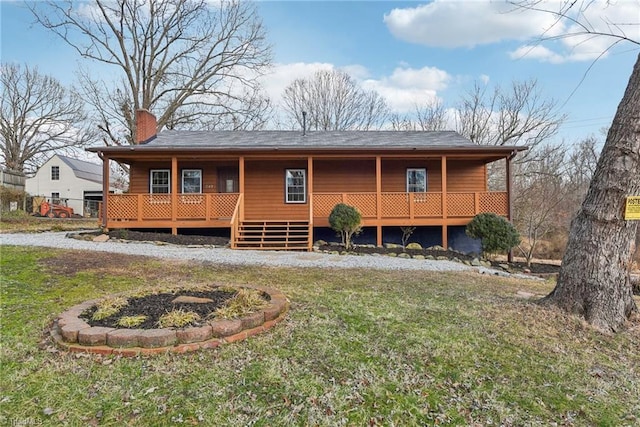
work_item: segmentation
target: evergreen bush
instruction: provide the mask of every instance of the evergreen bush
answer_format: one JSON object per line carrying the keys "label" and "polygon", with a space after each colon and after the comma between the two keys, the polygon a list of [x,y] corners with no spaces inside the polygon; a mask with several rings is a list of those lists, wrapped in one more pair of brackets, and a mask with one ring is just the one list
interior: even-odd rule
{"label": "evergreen bush", "polygon": [[329,223],[332,229],[336,231],[341,236],[343,245],[347,251],[351,248],[351,241],[352,237],[361,231],[361,214],[355,207],[341,203],[334,207],[329,216]]}
{"label": "evergreen bush", "polygon": [[481,240],[483,254],[501,252],[505,252],[516,246],[520,243],[520,237],[514,226],[506,219],[493,213],[482,213],[475,216],[471,222],[466,226],[466,233],[469,237]]}

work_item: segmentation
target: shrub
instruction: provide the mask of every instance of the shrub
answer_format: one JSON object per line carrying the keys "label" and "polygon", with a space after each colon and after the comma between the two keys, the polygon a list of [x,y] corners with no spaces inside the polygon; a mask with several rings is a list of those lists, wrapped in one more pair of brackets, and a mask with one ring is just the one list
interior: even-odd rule
{"label": "shrub", "polygon": [[329,216],[329,223],[332,229],[336,231],[341,237],[343,245],[347,250],[351,248],[351,241],[352,237],[361,231],[361,214],[355,207],[341,203],[334,207]]}
{"label": "shrub", "polygon": [[11,202],[17,202],[22,210],[22,204],[27,195],[27,193],[23,190],[14,189],[0,184],[0,208],[3,210],[8,210]]}
{"label": "shrub", "polygon": [[476,239],[481,239],[482,250],[484,254],[489,253],[496,253],[502,251],[507,251],[520,243],[520,237],[514,226],[504,218],[492,213],[483,213],[475,216],[471,222],[466,226],[466,234],[470,237]]}

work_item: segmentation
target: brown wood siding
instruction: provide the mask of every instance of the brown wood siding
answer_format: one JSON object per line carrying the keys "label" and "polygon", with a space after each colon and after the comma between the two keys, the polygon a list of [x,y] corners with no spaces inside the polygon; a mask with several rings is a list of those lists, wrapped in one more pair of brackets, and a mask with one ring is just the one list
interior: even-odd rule
{"label": "brown wood siding", "polygon": [[375,160],[343,160],[333,159],[331,160],[314,160],[314,166],[313,192],[321,193],[354,192],[376,192]]}
{"label": "brown wood siding", "polygon": [[485,167],[483,163],[479,161],[457,161],[449,160],[447,164],[447,192],[480,192],[487,191],[487,184],[486,180]]}
{"label": "brown wood siding", "polygon": [[406,160],[402,159],[396,160],[388,160],[382,159],[381,167],[382,171],[382,192],[406,192],[406,170],[409,168],[427,168],[427,192],[440,192],[442,188],[441,175],[441,166],[439,160]]}
{"label": "brown wood siding", "polygon": [[245,164],[245,180],[244,215],[246,220],[306,220],[309,216],[308,193],[307,197],[307,203],[285,203],[285,169],[307,169],[307,160],[274,161],[270,160],[258,161],[247,160]]}
{"label": "brown wood siding", "polygon": [[156,162],[132,163],[130,166],[130,172],[129,193],[134,194],[147,194],[150,190],[149,186],[150,170],[155,169],[171,169],[171,161],[169,160],[165,162]]}
{"label": "brown wood siding", "polygon": [[[177,179],[181,179],[181,171],[184,169],[202,169],[202,177],[203,193],[214,193],[218,192],[217,183],[217,168],[222,167],[238,167],[237,162],[199,162],[191,161],[187,162],[179,161],[178,164],[179,170]],[[171,161],[165,162],[144,162],[132,163],[130,166],[130,181],[129,192],[132,194],[144,194],[149,193],[149,187],[150,171],[153,169],[171,169]],[[181,182],[178,182],[178,190],[180,193],[181,187]]]}

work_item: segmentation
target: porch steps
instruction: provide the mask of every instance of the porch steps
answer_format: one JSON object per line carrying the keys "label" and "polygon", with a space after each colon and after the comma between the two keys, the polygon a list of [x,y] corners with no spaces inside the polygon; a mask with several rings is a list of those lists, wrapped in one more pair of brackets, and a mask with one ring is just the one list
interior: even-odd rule
{"label": "porch steps", "polygon": [[235,249],[266,250],[309,250],[310,244],[309,225],[309,221],[245,221],[240,222],[235,239]]}

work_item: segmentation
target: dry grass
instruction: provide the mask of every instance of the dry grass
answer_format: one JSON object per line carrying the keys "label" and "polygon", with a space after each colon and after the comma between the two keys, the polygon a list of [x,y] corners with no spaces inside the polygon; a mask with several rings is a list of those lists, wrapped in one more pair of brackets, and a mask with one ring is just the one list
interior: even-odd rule
{"label": "dry grass", "polygon": [[0,232],[10,233],[19,232],[65,231],[69,231],[93,229],[100,228],[97,218],[70,218],[66,219],[34,217],[21,211],[3,212],[0,216]]}
{"label": "dry grass", "polygon": [[194,322],[200,319],[200,317],[197,313],[180,309],[176,309],[178,310],[173,310],[161,316],[158,322],[158,326],[161,328],[168,328],[172,327],[181,328]]}
{"label": "dry grass", "polygon": [[127,305],[128,301],[127,299],[121,296],[115,296],[102,299],[96,306],[96,311],[92,314],[92,319],[97,321],[105,319],[118,313],[121,309]]}
{"label": "dry grass", "polygon": [[245,315],[256,311],[268,305],[268,304],[261,292],[251,289],[241,288],[236,291],[234,296],[227,301],[224,306],[219,308],[214,312],[212,317],[227,319],[239,318]]}
{"label": "dry grass", "polygon": [[[77,263],[74,275],[51,275],[39,266],[46,257],[62,259],[79,255],[74,252],[3,246],[1,264],[0,425],[47,425],[166,426],[176,424],[230,426],[247,425],[352,426],[494,425],[515,426],[561,425],[570,426],[640,426],[640,351],[640,320],[631,321],[626,330],[614,336],[602,336],[578,319],[518,297],[518,290],[543,296],[552,289],[554,283],[475,274],[321,269],[287,269],[160,262],[143,258],[128,266],[129,276],[105,258],[102,269],[87,261],[87,270]],[[287,319],[270,331],[244,341],[194,353],[131,358],[65,353],[39,337],[54,317],[67,308],[85,300],[142,288],[154,289],[167,283],[198,286],[205,284],[270,286],[281,290],[292,300]]]}
{"label": "dry grass", "polygon": [[126,328],[133,328],[142,324],[146,320],[147,316],[143,315],[138,315],[134,316],[123,316],[116,322],[118,326]]}

